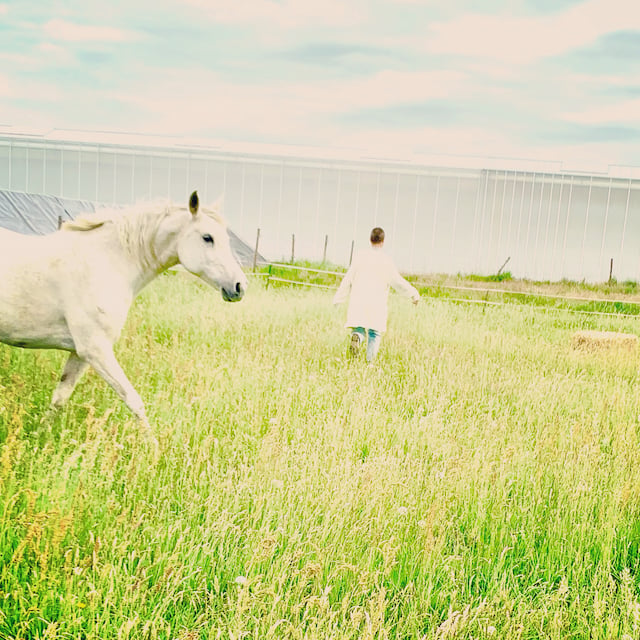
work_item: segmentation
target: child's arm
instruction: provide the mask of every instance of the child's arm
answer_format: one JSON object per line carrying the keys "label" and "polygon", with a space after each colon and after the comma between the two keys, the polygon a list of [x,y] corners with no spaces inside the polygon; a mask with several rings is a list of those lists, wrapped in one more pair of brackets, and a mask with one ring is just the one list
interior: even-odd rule
{"label": "child's arm", "polygon": [[347,272],[343,278],[341,283],[336,292],[333,299],[333,304],[336,305],[346,301],[348,297],[351,286],[353,280],[354,270],[352,266]]}
{"label": "child's arm", "polygon": [[391,282],[391,286],[397,291],[406,297],[410,298],[414,304],[417,304],[420,299],[420,295],[416,288],[407,281],[398,271],[394,264],[392,265]]}

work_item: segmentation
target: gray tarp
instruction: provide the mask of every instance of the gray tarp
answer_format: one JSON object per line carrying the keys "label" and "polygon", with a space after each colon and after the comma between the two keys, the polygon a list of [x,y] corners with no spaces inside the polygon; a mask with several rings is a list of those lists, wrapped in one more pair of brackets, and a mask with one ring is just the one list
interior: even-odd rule
{"label": "gray tarp", "polygon": [[13,231],[26,234],[44,235],[56,231],[59,217],[63,221],[72,219],[82,212],[95,212],[95,205],[87,201],[62,199],[57,197],[0,190],[0,226]]}
{"label": "gray tarp", "polygon": [[[93,212],[100,206],[90,201],[63,199],[59,197],[10,191],[0,190],[0,227],[24,234],[35,235],[43,235],[54,232],[59,227],[59,222],[73,219],[82,213]],[[232,248],[238,259],[243,266],[249,266],[253,264],[254,250],[250,247],[229,229],[229,234]],[[265,262],[264,257],[257,255],[258,262]]]}

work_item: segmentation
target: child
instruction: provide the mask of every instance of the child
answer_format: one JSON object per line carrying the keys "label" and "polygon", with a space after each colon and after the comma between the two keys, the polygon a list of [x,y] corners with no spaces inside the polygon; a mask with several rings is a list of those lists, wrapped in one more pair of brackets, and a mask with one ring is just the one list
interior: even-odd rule
{"label": "child", "polygon": [[388,311],[387,306],[389,287],[393,288],[411,299],[416,305],[421,297],[416,289],[400,275],[391,257],[383,251],[385,235],[383,229],[376,227],[371,232],[370,239],[371,247],[356,255],[351,266],[344,277],[333,299],[333,303],[337,305],[349,298],[346,327],[351,329],[351,344],[350,348],[352,355],[356,355],[367,335],[366,359],[369,363],[375,358],[379,348],[382,334],[386,329]]}

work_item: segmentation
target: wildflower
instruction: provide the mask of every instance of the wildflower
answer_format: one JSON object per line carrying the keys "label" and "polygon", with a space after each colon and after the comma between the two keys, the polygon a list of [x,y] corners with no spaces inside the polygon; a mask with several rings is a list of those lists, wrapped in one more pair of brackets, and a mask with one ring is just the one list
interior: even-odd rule
{"label": "wildflower", "polygon": [[408,509],[406,506],[399,506],[397,509],[397,514],[401,516],[405,516],[407,515],[409,510]]}
{"label": "wildflower", "polygon": [[240,575],[235,578],[235,583],[241,586],[243,586],[248,584],[248,579],[244,576]]}

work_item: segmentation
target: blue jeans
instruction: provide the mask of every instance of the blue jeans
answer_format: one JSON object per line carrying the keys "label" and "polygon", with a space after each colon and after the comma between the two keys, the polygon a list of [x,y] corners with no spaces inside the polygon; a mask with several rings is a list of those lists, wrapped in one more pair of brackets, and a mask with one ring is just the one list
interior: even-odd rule
{"label": "blue jeans", "polygon": [[353,327],[351,332],[359,335],[361,342],[364,342],[366,336],[368,338],[367,342],[366,359],[368,363],[374,360],[378,352],[382,336],[381,332],[371,329],[366,329],[363,327]]}

